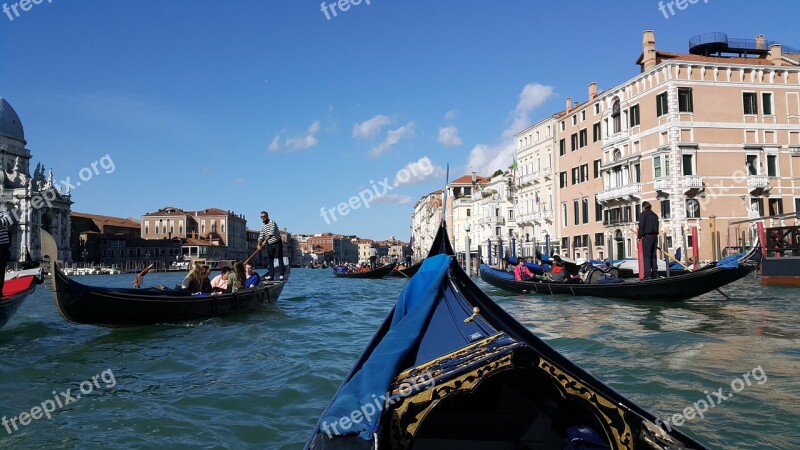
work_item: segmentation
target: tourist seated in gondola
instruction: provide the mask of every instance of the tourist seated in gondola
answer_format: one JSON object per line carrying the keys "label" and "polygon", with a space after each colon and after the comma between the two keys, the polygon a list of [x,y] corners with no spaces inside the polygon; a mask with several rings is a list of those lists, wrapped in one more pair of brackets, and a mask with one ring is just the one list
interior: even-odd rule
{"label": "tourist seated in gondola", "polygon": [[261,282],[261,277],[255,272],[252,264],[248,262],[245,266],[246,279],[245,280],[244,287],[247,288],[257,286]]}
{"label": "tourist seated in gondola", "polygon": [[226,292],[227,290],[228,276],[231,270],[228,266],[221,268],[221,274],[216,276],[215,278],[211,280],[212,293],[219,293]]}
{"label": "tourist seated in gondola", "polygon": [[553,263],[552,270],[546,274],[549,281],[558,282],[565,282],[569,280],[569,274],[565,268],[562,259],[558,255],[554,255],[553,259]]}
{"label": "tourist seated in gondola", "polygon": [[514,276],[517,281],[530,281],[534,279],[534,275],[525,265],[524,258],[518,258],[517,264],[514,268]]}
{"label": "tourist seated in gondola", "polygon": [[197,264],[192,265],[190,270],[182,282],[180,288],[187,291],[192,294],[201,292],[202,286],[202,265],[195,263]]}
{"label": "tourist seated in gondola", "polygon": [[213,293],[213,289],[210,282],[209,278],[211,271],[209,265],[202,265],[201,268],[201,288],[200,292],[207,294]]}
{"label": "tourist seated in gondola", "polygon": [[227,290],[228,293],[234,293],[243,287],[246,280],[246,274],[244,264],[241,262],[236,262],[233,266],[233,270],[229,273],[228,277]]}

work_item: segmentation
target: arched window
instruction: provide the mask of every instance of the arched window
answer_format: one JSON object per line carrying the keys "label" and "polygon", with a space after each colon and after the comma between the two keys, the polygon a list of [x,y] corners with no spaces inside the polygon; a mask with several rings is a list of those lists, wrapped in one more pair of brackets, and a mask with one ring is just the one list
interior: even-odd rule
{"label": "arched window", "polygon": [[613,129],[613,133],[617,133],[621,131],[621,122],[620,103],[617,99],[613,105],[612,111]]}

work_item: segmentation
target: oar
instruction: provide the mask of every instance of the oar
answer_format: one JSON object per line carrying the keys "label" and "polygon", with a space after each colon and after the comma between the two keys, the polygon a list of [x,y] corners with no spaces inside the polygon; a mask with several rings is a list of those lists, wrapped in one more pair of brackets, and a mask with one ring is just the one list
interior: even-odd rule
{"label": "oar", "polygon": [[261,248],[259,247],[257,247],[256,251],[247,258],[243,263],[243,265],[247,265],[261,250]]}
{"label": "oar", "polygon": [[[674,257],[674,256],[659,247],[656,248],[659,250],[665,255],[671,259],[676,262],[684,268],[688,270],[692,270],[687,266],[685,265]],[[733,299],[718,288],[714,289],[729,300]]]}

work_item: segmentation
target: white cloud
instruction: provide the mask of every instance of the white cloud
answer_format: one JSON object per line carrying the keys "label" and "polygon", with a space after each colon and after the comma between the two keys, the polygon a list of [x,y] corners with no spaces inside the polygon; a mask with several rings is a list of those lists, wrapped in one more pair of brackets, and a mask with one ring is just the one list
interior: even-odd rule
{"label": "white cloud", "polygon": [[446,113],[444,117],[446,121],[454,121],[457,116],[460,110],[456,109],[451,109]]}
{"label": "white cloud", "polygon": [[413,199],[409,196],[396,194],[384,194],[386,195],[377,196],[372,200],[372,204],[395,204],[400,205],[407,204]]}
{"label": "white cloud", "polygon": [[298,136],[286,139],[285,144],[289,149],[296,150],[301,150],[310,148],[316,146],[318,142],[316,135],[320,129],[320,121],[314,121],[309,127],[306,136]]}
{"label": "white cloud", "polygon": [[386,116],[379,114],[365,121],[358,123],[353,126],[353,137],[359,139],[364,139],[373,137],[381,133],[382,129],[393,122]]}
{"label": "white cloud", "polygon": [[396,129],[388,131],[386,139],[382,143],[370,150],[369,155],[371,157],[377,157],[382,155],[392,147],[404,139],[413,137],[415,134],[414,129],[415,125],[413,121]]}
{"label": "white cloud", "polygon": [[449,126],[441,128],[439,130],[438,142],[443,145],[452,147],[461,145],[463,143],[458,133],[458,128],[453,125],[449,125]]}
{"label": "white cloud", "polygon": [[500,142],[495,144],[481,144],[474,146],[470,153],[467,165],[468,171],[476,171],[479,175],[487,176],[499,169],[505,170],[511,164],[516,151],[514,143],[514,135],[531,124],[530,114],[536,108],[543,104],[554,95],[553,87],[536,83],[526,84],[520,94],[520,98],[515,108],[511,114],[511,125],[502,133]]}
{"label": "white cloud", "polygon": [[268,150],[273,152],[279,150],[280,148],[280,139],[281,139],[280,135],[276,135],[273,140],[268,146]]}
{"label": "white cloud", "polygon": [[408,164],[396,174],[394,181],[394,186],[408,185],[422,183],[430,180],[434,180],[438,179],[443,182],[446,173],[445,169],[439,166],[435,166],[429,158],[426,156],[416,161]]}

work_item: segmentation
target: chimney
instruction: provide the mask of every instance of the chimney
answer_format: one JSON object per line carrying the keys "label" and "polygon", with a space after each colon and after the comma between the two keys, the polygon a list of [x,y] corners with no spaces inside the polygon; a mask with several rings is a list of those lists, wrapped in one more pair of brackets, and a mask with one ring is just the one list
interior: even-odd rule
{"label": "chimney", "polygon": [[762,34],[760,34],[756,36],[756,49],[766,49],[765,44],[765,36]]}
{"label": "chimney", "polygon": [[642,70],[645,71],[652,69],[656,64],[656,53],[654,32],[651,30],[645,30],[643,34],[643,39]]}
{"label": "chimney", "polygon": [[594,100],[597,96],[597,82],[593,82],[588,85],[589,89],[589,101]]}
{"label": "chimney", "polygon": [[783,66],[782,53],[782,46],[779,44],[772,44],[770,48],[768,59],[774,65],[779,66]]}
{"label": "chimney", "polygon": [[571,110],[572,106],[572,99],[571,97],[567,97],[566,100],[566,111],[568,112]]}

